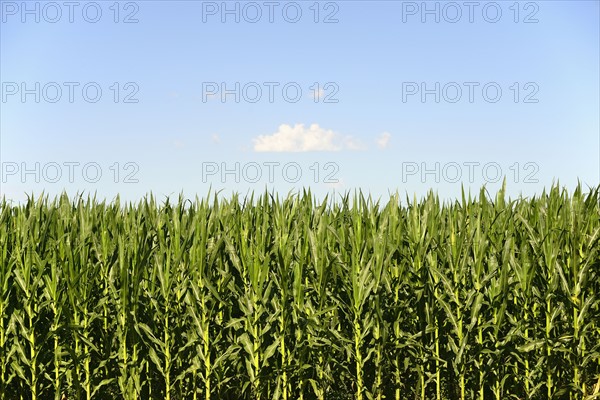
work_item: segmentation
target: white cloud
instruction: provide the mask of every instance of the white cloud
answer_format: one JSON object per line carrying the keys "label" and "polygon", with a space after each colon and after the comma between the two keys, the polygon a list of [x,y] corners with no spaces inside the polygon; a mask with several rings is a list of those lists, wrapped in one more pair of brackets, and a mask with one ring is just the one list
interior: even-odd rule
{"label": "white cloud", "polygon": [[333,131],[322,128],[317,124],[312,124],[309,128],[305,128],[304,124],[297,124],[293,126],[283,124],[279,126],[278,131],[270,135],[261,135],[253,139],[255,152],[300,152],[323,151],[360,150],[364,148],[358,141],[349,136],[343,136]]}
{"label": "white cloud", "polygon": [[384,149],[388,147],[389,146],[389,142],[391,138],[391,134],[387,132],[385,132],[378,136],[378,137],[376,141],[377,144],[380,149]]}
{"label": "white cloud", "polygon": [[213,133],[211,137],[211,141],[216,144],[220,143],[220,137],[217,133]]}
{"label": "white cloud", "polygon": [[323,88],[319,88],[317,91],[313,90],[312,89],[309,93],[309,97],[311,97],[313,101],[317,102],[324,97],[326,93],[325,92]]}

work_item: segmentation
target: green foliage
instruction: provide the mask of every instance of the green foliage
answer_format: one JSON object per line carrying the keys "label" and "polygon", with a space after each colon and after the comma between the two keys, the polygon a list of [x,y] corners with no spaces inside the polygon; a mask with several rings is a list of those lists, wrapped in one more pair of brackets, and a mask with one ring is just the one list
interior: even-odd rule
{"label": "green foliage", "polygon": [[0,399],[169,399],[358,399],[600,399],[600,187],[585,192],[578,186],[572,194],[556,186],[536,197],[508,200],[502,190],[492,199],[483,189],[476,199],[464,195],[453,203],[441,203],[435,195],[403,202],[395,194],[383,205],[358,192],[335,201],[316,202],[309,190],[283,199],[266,193],[257,198],[207,198],[158,204],[152,195],[134,205],[67,197],[30,199],[23,205],[0,202]]}

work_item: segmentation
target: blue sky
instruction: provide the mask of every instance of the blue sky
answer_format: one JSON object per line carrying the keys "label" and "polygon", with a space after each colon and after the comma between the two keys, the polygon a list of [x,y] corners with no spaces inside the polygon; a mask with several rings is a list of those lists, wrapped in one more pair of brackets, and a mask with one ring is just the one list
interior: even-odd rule
{"label": "blue sky", "polygon": [[[0,59],[2,90],[0,127],[1,195],[20,201],[29,193],[91,192],[110,199],[118,193],[132,201],[151,191],[161,196],[170,194],[203,195],[210,189],[239,192],[273,190],[284,193],[310,186],[319,195],[359,188],[379,197],[391,191],[421,195],[432,188],[445,198],[459,195],[461,185],[476,191],[484,183],[493,192],[504,175],[511,195],[533,195],[556,181],[571,188],[579,181],[596,186],[600,180],[599,55],[599,1],[477,2],[328,1],[272,2],[207,2],[197,1],[79,2],[72,10],[62,2],[1,2]],[[222,96],[222,84],[229,94]]]}

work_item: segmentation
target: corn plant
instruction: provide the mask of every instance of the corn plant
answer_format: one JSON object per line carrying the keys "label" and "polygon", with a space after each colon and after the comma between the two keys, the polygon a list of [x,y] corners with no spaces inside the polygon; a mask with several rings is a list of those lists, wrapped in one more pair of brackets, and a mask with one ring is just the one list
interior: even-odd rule
{"label": "corn plant", "polygon": [[0,311],[0,399],[4,400],[7,399],[7,389],[14,375],[10,370],[11,355],[14,353],[13,340],[11,336],[11,326],[14,327],[14,320],[12,312],[14,308],[14,286],[12,282],[13,276],[10,261],[10,256],[14,243],[13,236],[16,232],[15,222],[12,216],[13,212],[13,208],[3,199],[0,205]]}
{"label": "corn plant", "polygon": [[484,187],[476,196],[464,192],[456,201],[442,202],[432,191],[421,199],[391,195],[387,202],[358,192],[318,201],[309,190],[282,198],[270,192],[241,198],[237,195],[158,201],[151,194],[137,203],[108,202],[85,196],[30,197],[22,205],[0,200],[0,399],[206,399],[316,399],[321,400],[446,399],[558,399],[581,400],[600,399],[600,187],[584,189],[580,184],[571,192],[556,185],[531,198],[507,199],[505,186],[492,197]]}

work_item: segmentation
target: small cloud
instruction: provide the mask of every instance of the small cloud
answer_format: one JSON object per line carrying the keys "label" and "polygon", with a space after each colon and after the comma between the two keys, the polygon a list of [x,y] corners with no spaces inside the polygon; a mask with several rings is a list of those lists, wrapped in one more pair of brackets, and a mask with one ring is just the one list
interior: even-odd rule
{"label": "small cloud", "polygon": [[172,142],[173,147],[177,149],[181,149],[184,148],[185,144],[182,140],[177,139]]}
{"label": "small cloud", "polygon": [[254,145],[253,147],[255,152],[300,152],[323,151],[360,150],[364,148],[360,142],[350,136],[343,136],[333,131],[322,128],[317,124],[312,124],[309,128],[305,128],[304,124],[297,124],[293,126],[283,124],[279,126],[278,131],[270,135],[261,135],[253,139]]}
{"label": "small cloud", "polygon": [[220,136],[218,134],[214,133],[213,133],[211,137],[211,141],[215,144],[219,144],[220,142]]}
{"label": "small cloud", "polygon": [[319,89],[315,91],[313,90],[310,91],[310,97],[316,102],[317,102],[324,97],[326,93],[325,92],[323,88],[319,88]]}
{"label": "small cloud", "polygon": [[384,149],[388,147],[389,146],[389,142],[391,138],[391,134],[387,132],[385,132],[378,136],[378,137],[376,141],[377,145],[380,149]]}

